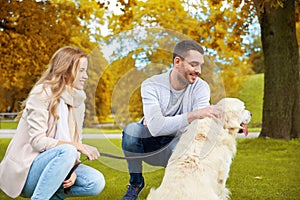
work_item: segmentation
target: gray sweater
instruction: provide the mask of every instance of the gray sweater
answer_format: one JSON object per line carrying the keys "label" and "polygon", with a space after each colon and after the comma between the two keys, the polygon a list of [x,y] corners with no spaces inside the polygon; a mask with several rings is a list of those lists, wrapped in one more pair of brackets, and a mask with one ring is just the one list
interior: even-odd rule
{"label": "gray sweater", "polygon": [[169,104],[171,87],[169,78],[171,70],[167,72],[162,74],[152,76],[144,81],[143,82],[141,88],[141,93],[143,105],[144,118],[145,118],[148,128],[153,137],[167,135],[173,135],[183,133],[188,124],[188,118],[187,113],[210,105],[210,89],[208,84],[203,80],[198,77],[193,84],[189,84],[184,92],[183,97],[182,104],[182,113],[174,116],[167,116],[167,108]]}

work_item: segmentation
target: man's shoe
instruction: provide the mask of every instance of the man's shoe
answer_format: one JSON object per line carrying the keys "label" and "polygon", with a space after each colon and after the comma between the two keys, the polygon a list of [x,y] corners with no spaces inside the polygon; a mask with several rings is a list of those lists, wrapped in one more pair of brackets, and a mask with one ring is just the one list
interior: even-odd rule
{"label": "man's shoe", "polygon": [[136,200],[139,194],[144,187],[144,182],[143,180],[141,184],[137,186],[133,185],[129,184],[131,185],[128,185],[128,188],[126,193],[123,197],[122,200]]}

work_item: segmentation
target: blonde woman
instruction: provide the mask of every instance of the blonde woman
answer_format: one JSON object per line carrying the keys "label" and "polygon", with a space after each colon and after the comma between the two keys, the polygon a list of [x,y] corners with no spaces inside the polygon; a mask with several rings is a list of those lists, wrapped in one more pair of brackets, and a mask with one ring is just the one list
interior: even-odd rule
{"label": "blonde woman", "polygon": [[[99,194],[103,189],[105,185],[105,181],[103,175],[97,170],[83,164],[79,165],[69,178],[66,177],[73,167],[79,160],[80,153],[86,156],[90,160],[96,160],[100,155],[96,148],[81,143],[81,135],[85,109],[84,101],[86,97],[83,88],[88,77],[87,73],[88,63],[87,55],[79,49],[68,47],[63,47],[56,52],[51,59],[48,68],[33,88],[26,101],[22,104],[23,110],[20,114],[20,120],[15,134],[8,147],[4,158],[0,164],[0,188],[9,196],[14,198],[20,195],[24,197],[29,197],[33,200],[62,199],[73,196],[86,196]],[[69,188],[68,194],[63,190]]]}

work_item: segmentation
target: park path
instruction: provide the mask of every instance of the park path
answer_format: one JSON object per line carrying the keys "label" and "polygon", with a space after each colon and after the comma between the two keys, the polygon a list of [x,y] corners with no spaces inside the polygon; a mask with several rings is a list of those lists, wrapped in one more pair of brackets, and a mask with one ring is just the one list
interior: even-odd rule
{"label": "park path", "polygon": [[[109,138],[116,139],[120,139],[122,135],[119,133],[101,134],[103,133],[95,134],[91,134],[85,133],[84,135],[83,133],[83,138],[86,139],[94,138],[95,139],[104,139]],[[0,138],[12,138],[16,131],[16,129],[0,129]],[[238,134],[238,138],[255,138],[259,136],[259,132],[249,132],[248,136],[246,137],[245,136],[244,134]]]}

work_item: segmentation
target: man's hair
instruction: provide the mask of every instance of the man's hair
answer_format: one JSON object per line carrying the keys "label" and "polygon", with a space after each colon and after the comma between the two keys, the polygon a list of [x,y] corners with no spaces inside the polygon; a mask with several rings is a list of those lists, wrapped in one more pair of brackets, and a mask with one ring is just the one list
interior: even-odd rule
{"label": "man's hair", "polygon": [[176,45],[173,52],[173,62],[176,56],[177,58],[177,56],[184,59],[187,55],[189,50],[194,50],[200,52],[202,54],[204,54],[204,51],[202,47],[196,42],[192,40],[183,40],[176,44]]}

